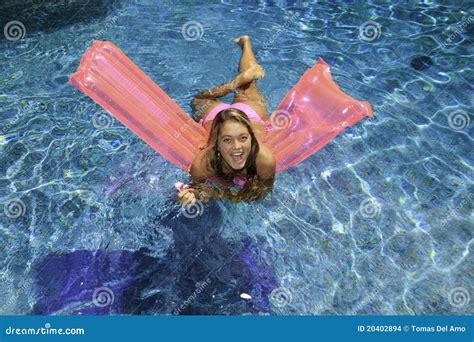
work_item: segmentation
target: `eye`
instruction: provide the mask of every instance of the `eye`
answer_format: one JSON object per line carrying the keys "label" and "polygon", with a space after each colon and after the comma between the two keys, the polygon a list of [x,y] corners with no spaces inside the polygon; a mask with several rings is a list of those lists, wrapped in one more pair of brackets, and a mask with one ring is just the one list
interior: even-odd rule
{"label": "eye", "polygon": [[229,143],[230,142],[230,138],[226,138],[223,140],[225,143]]}
{"label": "eye", "polygon": [[241,139],[241,140],[245,141],[249,138],[247,136],[243,136]]}

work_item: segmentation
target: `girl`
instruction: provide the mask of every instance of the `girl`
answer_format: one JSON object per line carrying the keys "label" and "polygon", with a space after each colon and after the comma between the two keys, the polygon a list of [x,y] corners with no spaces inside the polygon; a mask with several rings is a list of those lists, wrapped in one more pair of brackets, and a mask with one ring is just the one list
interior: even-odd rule
{"label": "girl", "polygon": [[[185,206],[191,206],[198,200],[206,202],[212,199],[224,198],[239,201],[251,201],[261,199],[272,189],[274,181],[276,162],[271,152],[262,142],[265,131],[264,122],[267,116],[267,106],[265,100],[257,88],[256,80],[264,76],[264,71],[256,62],[248,36],[244,35],[234,40],[242,49],[242,54],[239,65],[239,73],[234,80],[204,91],[196,95],[191,104],[194,115],[201,118],[200,122],[209,133],[207,144],[194,159],[190,171],[192,180],[188,186],[179,188],[178,200]],[[215,99],[225,96],[232,91],[236,92],[231,106]],[[206,179],[219,183],[222,187],[216,187],[205,184]],[[228,187],[234,184],[243,187],[237,192],[231,191]]]}

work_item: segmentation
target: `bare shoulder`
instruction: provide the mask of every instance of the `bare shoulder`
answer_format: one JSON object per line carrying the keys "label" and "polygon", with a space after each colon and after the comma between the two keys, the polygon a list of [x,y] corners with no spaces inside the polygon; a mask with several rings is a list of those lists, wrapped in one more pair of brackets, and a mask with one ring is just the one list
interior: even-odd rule
{"label": "bare shoulder", "polygon": [[209,162],[209,150],[207,149],[202,149],[196,156],[193,161],[190,169],[190,173],[192,178],[197,181],[200,180],[204,180],[213,176],[207,169],[207,166]]}
{"label": "bare shoulder", "polygon": [[260,144],[259,148],[259,152],[256,160],[257,172],[260,179],[267,179],[274,176],[276,168],[276,160],[273,154],[270,149],[266,145]]}

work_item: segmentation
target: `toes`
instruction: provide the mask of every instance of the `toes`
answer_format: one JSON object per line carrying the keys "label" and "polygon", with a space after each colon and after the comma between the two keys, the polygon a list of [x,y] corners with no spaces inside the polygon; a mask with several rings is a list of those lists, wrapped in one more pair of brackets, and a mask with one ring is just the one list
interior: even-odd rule
{"label": "toes", "polygon": [[233,39],[233,42],[239,45],[242,45],[243,42],[242,37],[238,37],[238,38]]}
{"label": "toes", "polygon": [[249,41],[249,36],[247,35],[243,35],[235,39],[233,39],[233,42],[237,44],[242,46],[245,42]]}

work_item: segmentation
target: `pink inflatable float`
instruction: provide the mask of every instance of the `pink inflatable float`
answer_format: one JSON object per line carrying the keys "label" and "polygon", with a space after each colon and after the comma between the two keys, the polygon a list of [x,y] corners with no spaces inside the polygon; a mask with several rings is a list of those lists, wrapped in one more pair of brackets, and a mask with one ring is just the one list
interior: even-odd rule
{"label": "pink inflatable float", "polygon": [[[82,92],[90,97],[158,152],[166,159],[184,170],[188,171],[195,156],[207,140],[207,131],[189,116],[157,85],[147,76],[119,49],[112,42],[94,41],[92,46],[84,53],[77,71],[71,75],[69,82]],[[277,173],[282,171],[302,161],[322,147],[348,127],[355,124],[365,116],[372,117],[371,107],[368,102],[357,101],[341,91],[331,77],[329,66],[320,58],[313,67],[307,70],[266,121],[267,130],[264,142],[272,151],[277,161]]]}

